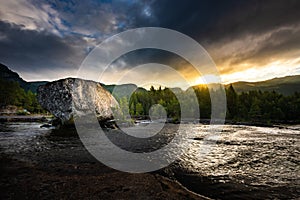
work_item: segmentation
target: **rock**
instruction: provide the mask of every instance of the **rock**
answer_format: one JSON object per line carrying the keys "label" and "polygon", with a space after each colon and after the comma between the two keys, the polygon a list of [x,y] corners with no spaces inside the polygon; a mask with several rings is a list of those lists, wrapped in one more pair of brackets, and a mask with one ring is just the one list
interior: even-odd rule
{"label": "rock", "polygon": [[44,124],[39,127],[43,128],[51,128],[52,126],[52,124],[46,123],[48,124]]}
{"label": "rock", "polygon": [[97,82],[87,80],[71,78],[67,78],[51,82],[50,82],[45,85],[39,86],[37,92],[37,96],[38,100],[42,107],[52,113],[55,117],[59,119],[62,124],[66,125],[70,123],[72,124],[74,115],[83,115],[89,112],[95,112],[98,119],[100,121],[108,120],[113,119],[113,110],[119,110],[119,104],[112,95]]}

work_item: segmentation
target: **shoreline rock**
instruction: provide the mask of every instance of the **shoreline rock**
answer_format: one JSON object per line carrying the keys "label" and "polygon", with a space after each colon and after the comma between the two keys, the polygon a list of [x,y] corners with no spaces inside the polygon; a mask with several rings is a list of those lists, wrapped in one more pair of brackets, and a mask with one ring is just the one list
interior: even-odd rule
{"label": "shoreline rock", "polygon": [[51,82],[41,86],[39,86],[37,98],[42,107],[47,110],[55,116],[60,122],[54,121],[53,125],[58,126],[60,124],[64,126],[74,125],[74,117],[83,116],[89,113],[95,112],[97,117],[98,121],[105,124],[109,120],[113,119],[113,112],[119,109],[119,104],[111,94],[98,83],[93,81],[80,79],[71,78],[67,78]]}

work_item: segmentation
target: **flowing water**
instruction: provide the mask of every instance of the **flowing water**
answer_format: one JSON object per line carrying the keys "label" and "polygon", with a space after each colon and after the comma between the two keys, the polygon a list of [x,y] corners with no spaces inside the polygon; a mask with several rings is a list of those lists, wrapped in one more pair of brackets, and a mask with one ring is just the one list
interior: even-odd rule
{"label": "flowing water", "polygon": [[[244,198],[251,199],[297,199],[300,195],[300,126],[270,127],[261,127],[237,125],[224,125],[222,131],[218,136],[205,139],[209,132],[211,126],[198,124],[181,124],[180,134],[188,134],[188,145],[180,158],[174,163],[159,172],[177,180],[192,191],[214,198],[221,199]],[[63,136],[57,131],[47,128],[40,128],[41,123],[0,123],[0,151],[19,159],[34,163],[48,163],[62,161],[68,163],[83,163],[93,160],[92,156],[86,151],[78,137]],[[117,134],[112,130],[105,132],[115,144],[120,145],[123,149],[137,152],[155,150],[169,142],[173,137],[172,131],[178,131],[178,125],[169,124],[162,131],[162,137],[154,138],[155,147],[144,144],[139,140],[121,144],[124,139],[122,134]],[[182,148],[179,143],[175,148]]]}

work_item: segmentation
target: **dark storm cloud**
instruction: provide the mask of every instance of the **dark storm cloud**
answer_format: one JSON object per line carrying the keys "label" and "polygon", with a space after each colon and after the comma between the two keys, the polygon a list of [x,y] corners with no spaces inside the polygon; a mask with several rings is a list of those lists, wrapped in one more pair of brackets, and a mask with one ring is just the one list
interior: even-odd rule
{"label": "dark storm cloud", "polygon": [[117,68],[120,70],[122,70],[138,66],[138,65],[142,65],[146,63],[158,63],[166,65],[171,67],[177,70],[179,70],[184,66],[188,64],[190,64],[185,59],[173,53],[163,50],[147,48],[145,49],[141,49],[127,53],[127,54],[123,55],[117,59],[112,63],[113,68]]}
{"label": "dark storm cloud", "polygon": [[299,23],[300,15],[300,4],[298,0],[260,1],[256,0],[248,1],[194,1],[183,1],[177,0],[169,1],[163,0],[161,1],[155,1],[151,5],[160,26],[177,30],[197,39],[197,40],[214,42],[214,40],[218,40],[233,39],[241,35],[246,34],[253,33],[257,34],[280,27]]}
{"label": "dark storm cloud", "polygon": [[300,44],[300,27],[296,28],[297,27],[292,27],[279,30],[275,30],[270,33],[266,38],[266,39],[259,43],[259,47],[251,51],[244,54],[236,54],[239,56],[232,56],[230,59],[232,65],[239,64],[243,62],[251,62],[260,61],[261,65],[266,64],[271,61],[275,58],[279,58],[283,56],[286,58],[293,57],[294,50],[299,50]]}
{"label": "dark storm cloud", "polygon": [[182,1],[178,0],[170,1],[162,1],[156,1],[151,4],[152,9],[154,10],[154,14],[159,21],[157,22],[159,26],[172,29],[177,30],[195,38],[197,38],[200,36],[205,35],[205,33],[209,31],[216,21],[219,18],[229,9],[233,2],[229,1]]}
{"label": "dark storm cloud", "polygon": [[96,37],[104,35],[107,36],[120,32],[120,31],[139,26],[140,22],[138,21],[142,21],[144,25],[148,24],[153,22],[154,16],[151,16],[151,12],[147,4],[151,3],[151,1],[143,1],[139,0],[135,1],[120,0],[108,1],[85,1],[79,0],[65,1],[49,0],[50,5],[57,11],[59,12],[61,18],[65,24],[65,25],[69,27],[69,31],[72,31],[88,35],[92,35]]}
{"label": "dark storm cloud", "polygon": [[[216,63],[222,73],[229,73],[245,69],[240,64],[249,63],[259,67],[275,59],[299,58],[300,4],[298,0],[260,1],[256,0],[246,1],[203,1],[159,0],[147,1],[129,0],[97,1],[82,1],[78,0],[66,1],[49,0],[45,1],[32,0],[30,1],[18,0],[5,1],[1,6],[0,15],[2,20],[0,24],[0,48],[1,54],[0,61],[8,65],[17,71],[32,73],[42,73],[49,69],[53,71],[53,77],[62,70],[76,70],[89,50],[104,39],[118,32],[132,28],[152,26],[174,29],[190,36],[196,40],[206,48]],[[137,65],[149,62],[156,62],[171,65],[176,69],[184,68],[187,63],[182,59],[162,51],[145,50],[131,53],[120,58],[113,64],[120,69],[130,68]],[[11,14],[11,6],[6,6],[11,2],[17,2],[19,13]]]}
{"label": "dark storm cloud", "polygon": [[[293,58],[297,53],[299,56],[300,30],[300,3],[294,0],[288,1],[206,1],[163,1],[154,1],[148,4],[152,11],[153,18],[151,22],[144,18],[137,18],[135,22],[135,26],[159,26],[176,30],[186,34],[195,39],[207,49],[220,68],[221,73],[227,73],[242,70],[241,66],[235,66],[245,62],[254,64],[258,66],[267,64],[277,58],[280,59]],[[123,58],[129,68],[141,63],[143,61],[147,62],[152,61],[175,66],[184,65],[188,64],[181,59],[159,52],[151,50],[147,50],[143,53],[139,52],[133,53]]]}
{"label": "dark storm cloud", "polygon": [[[17,1],[13,0],[8,2],[3,3],[0,10],[0,16],[2,19],[0,22],[0,61],[18,72],[23,72],[35,74],[42,73],[47,70],[47,75],[55,77],[55,73],[58,74],[63,70],[73,70],[78,68],[81,62],[89,51],[104,39],[114,34],[126,29],[136,27],[135,19],[149,18],[151,14],[149,9],[143,1],[94,1],[81,1],[77,0],[69,1],[55,1],[57,0],[41,1],[34,0],[28,1]],[[19,13],[9,10],[15,5]],[[75,76],[71,72],[70,76]]]}
{"label": "dark storm cloud", "polygon": [[[236,6],[226,15],[220,19],[218,21],[216,25],[216,33],[222,33],[224,39],[234,39],[240,35],[255,34],[261,34],[282,27],[290,26],[299,25],[300,11],[299,13],[300,5],[299,1],[295,0],[285,0],[274,1],[268,0],[270,1],[245,1],[241,4]],[[216,39],[217,34],[213,35]],[[286,35],[287,38],[290,35]]]}
{"label": "dark storm cloud", "polygon": [[0,61],[10,66],[11,66],[18,71],[37,72],[41,71],[41,68],[46,68],[49,70],[53,70],[61,68],[72,69],[77,68],[84,56],[82,48],[86,43],[81,38],[71,37],[71,36],[63,38],[46,32],[41,32],[33,30],[26,30],[21,26],[0,21],[0,33],[1,37],[0,42]]}

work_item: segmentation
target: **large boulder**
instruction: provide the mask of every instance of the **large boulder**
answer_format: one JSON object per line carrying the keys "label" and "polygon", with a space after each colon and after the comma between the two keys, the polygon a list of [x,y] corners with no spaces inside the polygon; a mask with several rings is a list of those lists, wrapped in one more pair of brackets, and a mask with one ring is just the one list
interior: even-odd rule
{"label": "large boulder", "polygon": [[56,118],[60,119],[62,124],[67,124],[72,122],[74,115],[83,114],[87,112],[95,111],[97,117],[99,121],[107,120],[113,118],[113,111],[119,108],[119,104],[112,95],[97,82],[80,79],[71,78],[67,78],[44,84],[46,85],[39,86],[37,93],[38,100],[42,107],[52,113]]}

